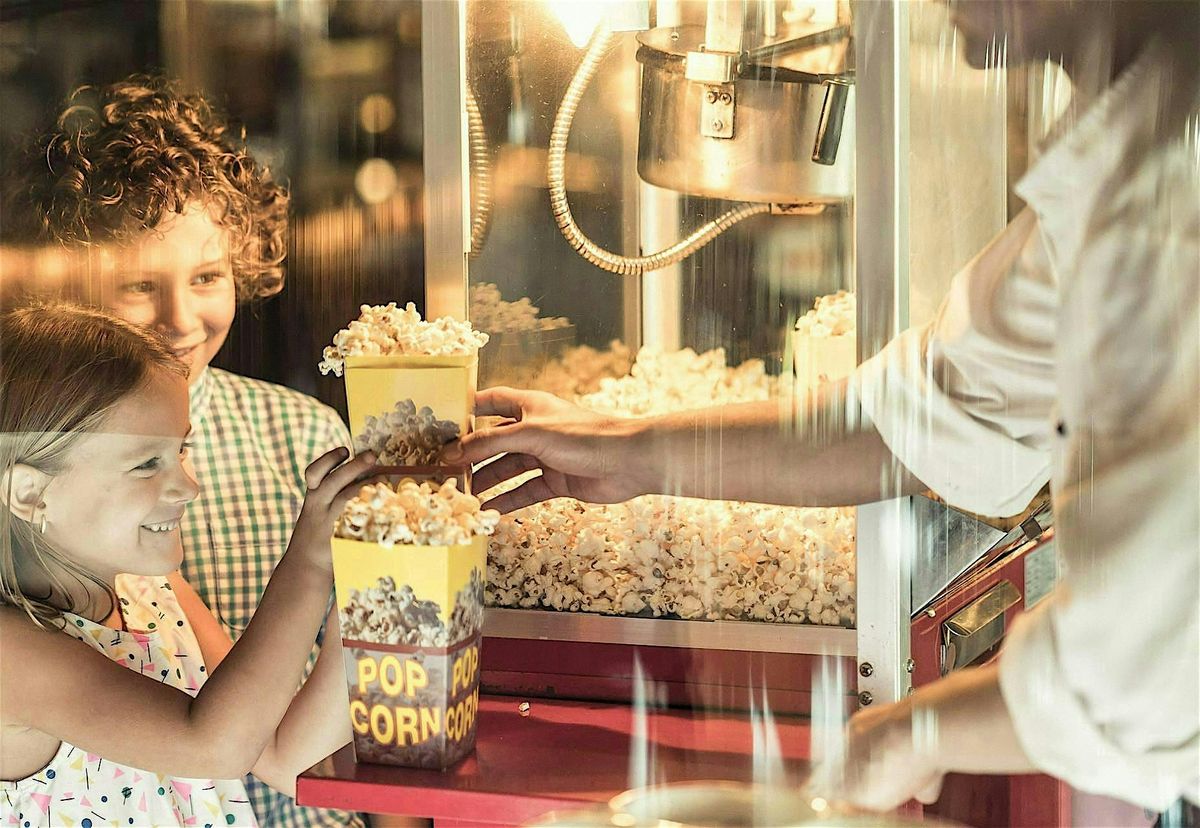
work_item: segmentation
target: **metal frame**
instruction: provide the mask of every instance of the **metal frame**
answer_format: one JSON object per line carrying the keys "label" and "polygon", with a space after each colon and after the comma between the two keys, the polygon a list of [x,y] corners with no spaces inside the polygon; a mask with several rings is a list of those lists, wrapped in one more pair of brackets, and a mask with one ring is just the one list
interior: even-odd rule
{"label": "metal frame", "polygon": [[540,610],[489,608],[485,614],[484,634],[489,637],[673,647],[759,652],[853,656],[855,651],[856,630],[839,627],[810,625],[785,625],[731,621],[698,621],[610,616]]}
{"label": "metal frame", "polygon": [[[908,87],[908,17],[905,0],[859,0],[854,7],[857,112],[872,115],[856,119],[855,221],[855,266],[858,301],[858,358],[860,362],[875,354],[908,323],[907,163],[908,133],[904,95]],[[911,565],[916,533],[908,497],[858,507],[857,514],[857,586],[856,607],[860,703],[894,702],[908,691],[910,680],[907,668],[910,657]],[[861,244],[856,241],[860,232],[866,237]]]}
{"label": "metal frame", "polygon": [[[911,554],[916,533],[906,499],[859,507],[857,630],[821,626],[628,618],[521,610],[488,609],[485,633],[491,636],[845,656],[858,654],[863,702],[897,700],[908,688]],[[859,311],[859,359],[870,357],[907,324],[908,304],[908,250],[905,220],[907,128],[901,96],[907,81],[907,17],[904,0],[858,0],[855,11],[858,110],[873,116],[857,119],[855,227],[870,228],[870,243],[854,244]],[[423,3],[423,76],[425,134],[438,140],[425,142],[426,314],[465,317],[468,291],[469,199],[466,122],[463,106],[466,73],[465,0]],[[667,346],[678,345],[679,304],[678,273],[667,271],[649,275],[625,302],[626,320],[640,314],[642,341]],[[677,196],[641,187],[639,226],[643,244],[654,245],[662,233],[677,234]]]}
{"label": "metal frame", "polygon": [[[639,326],[642,344],[672,350],[682,348],[682,263],[677,263],[668,267],[641,275],[640,302],[643,312]],[[679,236],[680,196],[676,193],[642,183],[639,189],[639,226],[643,251],[660,250],[675,242]]]}
{"label": "metal frame", "polygon": [[422,4],[422,83],[423,113],[425,312],[427,319],[446,315],[461,319],[467,318],[469,292],[467,262],[470,245],[470,205],[467,121],[464,107],[466,82],[465,0],[439,0]]}

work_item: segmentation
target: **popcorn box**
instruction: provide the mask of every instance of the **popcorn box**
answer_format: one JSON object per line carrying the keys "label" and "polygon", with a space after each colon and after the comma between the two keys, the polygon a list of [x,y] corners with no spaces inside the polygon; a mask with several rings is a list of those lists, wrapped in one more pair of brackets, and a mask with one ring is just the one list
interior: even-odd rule
{"label": "popcorn box", "polygon": [[456,356],[346,356],[344,372],[351,434],[361,434],[365,429],[367,418],[391,410],[398,400],[412,399],[419,406],[428,406],[438,419],[451,420],[458,424],[462,435],[470,432],[478,370],[478,355],[473,354]]}
{"label": "popcorn box", "polygon": [[444,770],[465,757],[474,749],[479,693],[482,626],[487,537],[477,537],[469,544],[457,546],[384,546],[334,537],[332,545],[336,597],[339,613],[356,761]]}
{"label": "popcorn box", "polygon": [[813,337],[799,331],[793,331],[794,369],[800,387],[815,388],[823,382],[834,382],[852,374],[857,366],[857,342],[854,332],[826,337]]}

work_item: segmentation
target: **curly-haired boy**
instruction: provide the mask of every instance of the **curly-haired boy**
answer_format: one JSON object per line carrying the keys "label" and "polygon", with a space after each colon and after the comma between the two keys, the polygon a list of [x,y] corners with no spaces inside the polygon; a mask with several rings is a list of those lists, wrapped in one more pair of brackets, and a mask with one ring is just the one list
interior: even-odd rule
{"label": "curly-haired boy", "polygon": [[[104,88],[82,87],[70,97],[52,132],[39,141],[6,190],[5,235],[29,242],[54,243],[81,254],[88,264],[70,286],[78,296],[131,321],[163,331],[189,367],[194,468],[202,491],[183,521],[184,574],[235,640],[249,622],[274,566],[283,553],[303,499],[305,465],[333,446],[350,444],[346,428],[333,410],[294,390],[209,367],[227,337],[239,304],[276,294],[283,286],[289,194],[247,151],[242,140],[204,98],[163,79],[136,76]],[[246,783],[263,826],[361,826],[358,815],[301,807],[250,778]]]}

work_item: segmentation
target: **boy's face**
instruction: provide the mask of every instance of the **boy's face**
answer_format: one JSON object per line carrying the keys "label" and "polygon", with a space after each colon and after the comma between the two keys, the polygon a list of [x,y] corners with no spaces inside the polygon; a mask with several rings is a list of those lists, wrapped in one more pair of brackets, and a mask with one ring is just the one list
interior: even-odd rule
{"label": "boy's face", "polygon": [[183,214],[169,216],[156,229],[148,231],[131,245],[105,249],[96,301],[109,311],[134,324],[150,327],[166,335],[180,358],[189,366],[189,382],[194,382],[219,351],[228,334],[236,312],[236,287],[231,265],[229,232],[218,225],[202,206],[193,203]]}

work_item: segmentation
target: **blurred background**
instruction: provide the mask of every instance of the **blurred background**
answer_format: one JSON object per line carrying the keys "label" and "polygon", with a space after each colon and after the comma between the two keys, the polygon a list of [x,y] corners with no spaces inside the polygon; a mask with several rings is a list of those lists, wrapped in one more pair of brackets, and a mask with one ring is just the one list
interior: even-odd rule
{"label": "blurred background", "polygon": [[244,127],[252,153],[292,190],[292,215],[285,290],[278,297],[241,308],[229,340],[213,364],[244,374],[292,386],[345,410],[339,384],[314,370],[323,345],[364,303],[422,301],[422,232],[420,0],[279,2],[256,0],[4,0],[0,14],[0,166],[11,164],[25,141],[49,129],[66,96],[81,84],[109,84],[136,72],[161,72],[205,93],[237,125]]}

